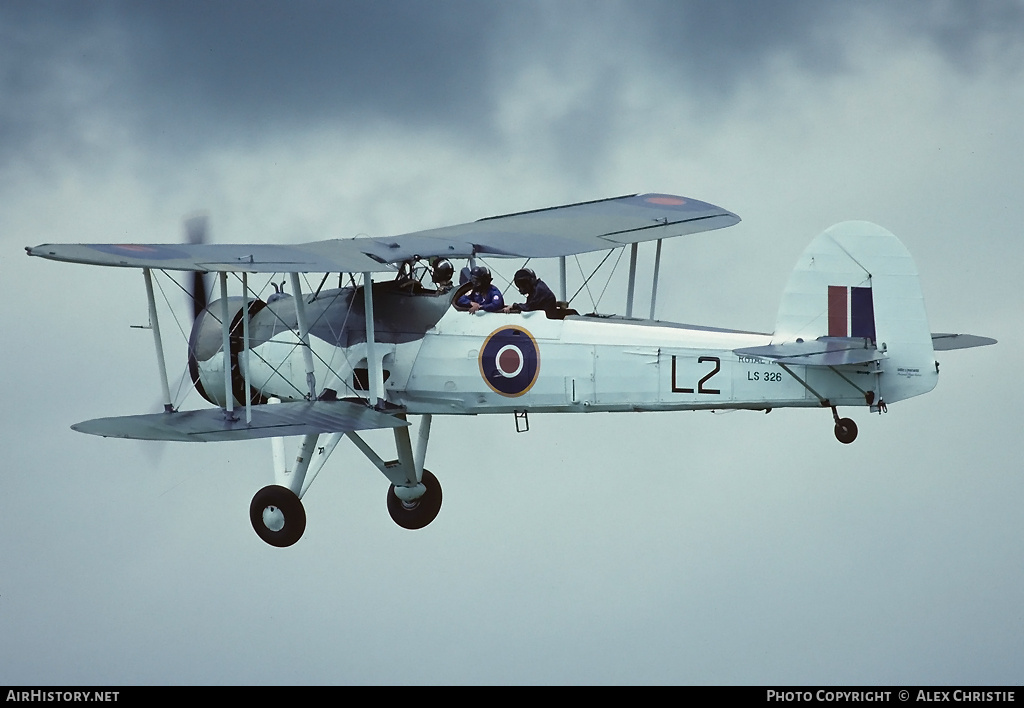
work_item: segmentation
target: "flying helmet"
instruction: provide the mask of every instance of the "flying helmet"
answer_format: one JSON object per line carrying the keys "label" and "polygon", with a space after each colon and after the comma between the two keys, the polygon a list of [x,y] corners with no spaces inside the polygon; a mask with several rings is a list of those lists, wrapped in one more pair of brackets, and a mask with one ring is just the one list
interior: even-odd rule
{"label": "flying helmet", "polygon": [[475,266],[470,273],[470,282],[472,283],[474,290],[482,291],[488,288],[493,280],[489,269],[483,266]]}
{"label": "flying helmet", "polygon": [[534,271],[528,268],[522,268],[516,272],[513,280],[516,287],[522,295],[528,294],[534,290],[538,279]]}
{"label": "flying helmet", "polygon": [[448,259],[440,258],[434,262],[431,275],[432,280],[435,284],[442,285],[446,284],[450,285],[455,271],[453,265]]}

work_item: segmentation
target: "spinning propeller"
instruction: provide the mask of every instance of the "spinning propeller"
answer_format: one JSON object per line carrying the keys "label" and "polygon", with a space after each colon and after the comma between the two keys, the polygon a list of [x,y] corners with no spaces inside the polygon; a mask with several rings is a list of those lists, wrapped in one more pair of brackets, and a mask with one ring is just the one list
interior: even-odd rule
{"label": "spinning propeller", "polygon": [[[193,311],[193,324],[208,303],[208,291],[204,273],[193,272],[189,292],[192,301]],[[188,244],[203,244],[207,242],[208,218],[206,214],[200,213],[185,219],[184,224]],[[164,452],[164,444],[157,445],[147,445],[146,449],[151,461],[154,466],[159,466]],[[199,375],[196,371],[194,376]]]}
{"label": "spinning propeller", "polygon": [[[193,322],[208,305],[208,293],[204,273],[193,271],[190,292],[193,304]],[[200,214],[184,220],[188,243],[195,245],[207,243],[208,218],[206,214]]]}

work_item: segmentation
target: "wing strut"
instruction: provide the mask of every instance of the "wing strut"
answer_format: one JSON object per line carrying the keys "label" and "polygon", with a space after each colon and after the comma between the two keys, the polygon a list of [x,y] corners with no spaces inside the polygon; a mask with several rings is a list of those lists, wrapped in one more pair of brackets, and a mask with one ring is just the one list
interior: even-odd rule
{"label": "wing strut", "polygon": [[229,304],[227,292],[227,272],[223,271],[219,273],[221,305],[222,344],[224,364],[225,402],[225,419],[230,420],[236,420],[234,413],[234,398],[231,385],[231,365]]}
{"label": "wing strut", "polygon": [[309,339],[309,328],[304,307],[305,303],[301,288],[298,271],[290,273],[300,338],[302,345],[303,356],[310,401],[317,400],[317,395],[312,352]]}
{"label": "wing strut", "polygon": [[563,302],[567,302],[567,291],[566,284],[567,280],[566,275],[566,256],[559,256],[559,263],[560,286],[559,295],[559,300]]}
{"label": "wing strut", "polygon": [[164,354],[153,289],[151,272],[149,268],[144,268],[143,272],[146,290],[149,313],[150,324],[153,334],[159,372],[164,400],[164,412],[174,412],[170,394]]}
{"label": "wing strut", "polygon": [[242,358],[244,362],[244,379],[245,401],[246,421],[247,425],[252,423],[252,409],[251,411],[252,398],[250,380],[249,351],[250,331],[249,333],[250,321],[247,277],[247,273],[243,271],[242,277],[243,304],[242,309],[243,317],[242,317],[243,329]]}
{"label": "wing strut", "polygon": [[650,311],[650,319],[654,321],[655,315],[655,309],[661,260],[663,239],[657,239],[655,260],[652,283]]}
{"label": "wing strut", "polygon": [[368,272],[363,272],[364,307],[366,326],[366,344],[367,366],[370,390],[371,405],[375,407],[381,404],[384,397],[381,361],[375,354],[375,337],[372,287],[372,274]]}
{"label": "wing strut", "polygon": [[637,259],[638,249],[638,242],[631,243],[630,254],[630,265],[628,281],[628,287],[626,309],[626,318],[632,318],[635,284]]}
{"label": "wing strut", "polygon": [[[625,317],[633,317],[633,310],[636,279],[636,273],[639,242],[631,243],[626,309]],[[650,320],[654,319],[662,249],[662,239],[658,239],[656,249],[650,301]]]}

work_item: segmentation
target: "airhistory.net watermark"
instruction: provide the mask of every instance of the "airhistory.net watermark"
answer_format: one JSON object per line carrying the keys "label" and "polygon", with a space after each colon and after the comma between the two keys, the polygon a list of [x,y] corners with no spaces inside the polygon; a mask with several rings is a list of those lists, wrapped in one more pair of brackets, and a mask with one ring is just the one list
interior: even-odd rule
{"label": "airhistory.net watermark", "polygon": [[12,690],[7,691],[5,701],[10,702],[114,702],[118,700],[119,691],[69,691],[47,690]]}

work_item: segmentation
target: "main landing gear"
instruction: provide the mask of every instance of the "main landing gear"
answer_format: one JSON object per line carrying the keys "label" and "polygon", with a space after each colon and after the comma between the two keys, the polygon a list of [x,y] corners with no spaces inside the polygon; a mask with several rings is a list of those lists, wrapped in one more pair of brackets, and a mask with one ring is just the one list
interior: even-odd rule
{"label": "main landing gear", "polygon": [[412,445],[407,424],[393,428],[398,458],[385,463],[358,434],[352,430],[331,435],[323,446],[318,446],[319,434],[305,435],[293,470],[287,467],[282,438],[274,438],[275,484],[264,487],[254,496],[250,505],[250,520],[255,532],[264,542],[276,547],[287,547],[296,543],[305,531],[306,515],[300,498],[342,438],[346,435],[391,482],[387,495],[387,508],[392,519],[402,528],[414,530],[424,528],[438,516],[442,502],[441,485],[433,474],[423,467],[430,427],[431,415],[422,415],[416,447]]}
{"label": "main landing gear", "polygon": [[[277,485],[268,485],[257,492],[250,503],[250,520],[256,534],[267,544],[277,547],[287,547],[296,543],[303,535],[306,525],[306,515],[301,500],[288,488]],[[414,499],[410,496],[419,491],[418,486],[397,486],[391,483],[387,495],[387,509],[394,522],[403,528],[413,530],[424,528],[438,516],[442,502],[442,490],[439,481],[429,470],[424,469],[422,477],[423,493]]]}

